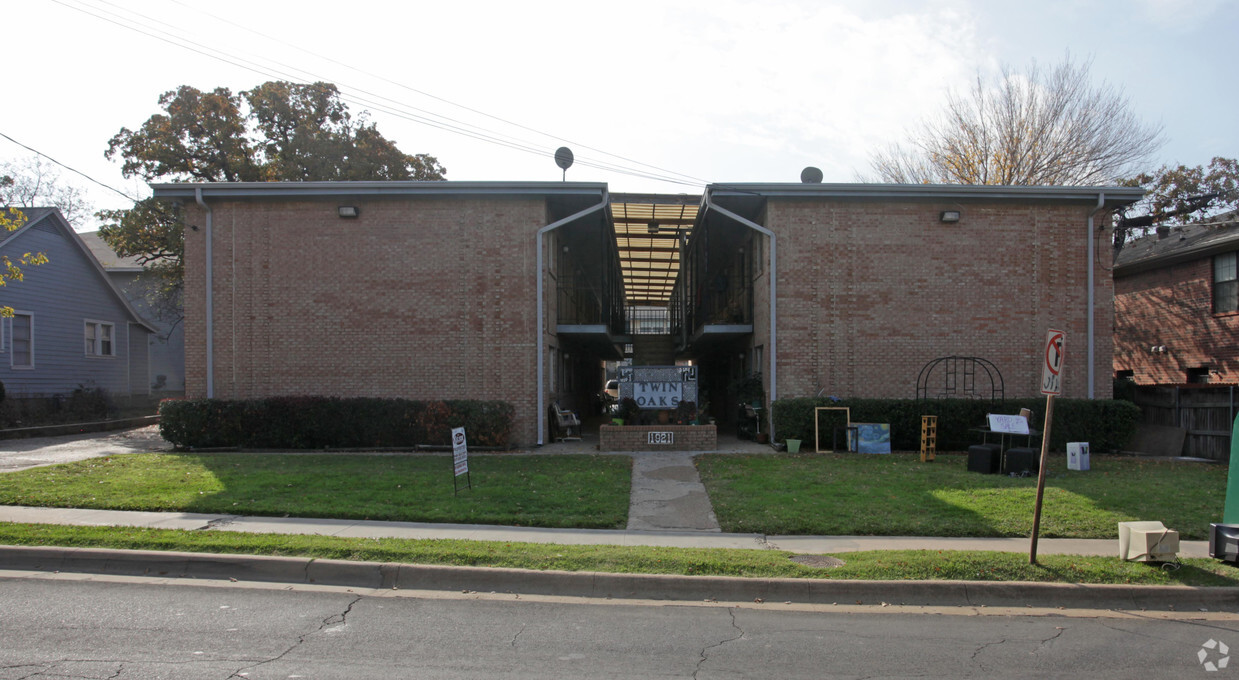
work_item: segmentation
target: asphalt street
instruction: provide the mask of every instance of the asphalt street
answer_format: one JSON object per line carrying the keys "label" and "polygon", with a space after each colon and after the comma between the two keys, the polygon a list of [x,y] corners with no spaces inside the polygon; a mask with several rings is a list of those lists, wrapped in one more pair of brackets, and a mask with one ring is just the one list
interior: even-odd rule
{"label": "asphalt street", "polygon": [[845,678],[1226,677],[1227,667],[1211,674],[1204,664],[1229,664],[1229,648],[1239,643],[1239,623],[1232,615],[999,609],[829,605],[793,606],[775,602],[709,602],[687,603],[526,598],[505,594],[449,593],[241,584],[198,585],[184,582],[0,573],[0,680],[23,678],[185,678],[189,679],[380,678]]}

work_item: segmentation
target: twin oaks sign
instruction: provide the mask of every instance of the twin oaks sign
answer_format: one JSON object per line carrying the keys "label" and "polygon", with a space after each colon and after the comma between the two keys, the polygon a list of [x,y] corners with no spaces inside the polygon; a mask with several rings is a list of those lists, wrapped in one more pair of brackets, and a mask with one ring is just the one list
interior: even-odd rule
{"label": "twin oaks sign", "polygon": [[633,398],[641,409],[652,410],[666,410],[675,409],[681,401],[698,402],[697,373],[697,366],[629,366],[619,368],[619,398]]}

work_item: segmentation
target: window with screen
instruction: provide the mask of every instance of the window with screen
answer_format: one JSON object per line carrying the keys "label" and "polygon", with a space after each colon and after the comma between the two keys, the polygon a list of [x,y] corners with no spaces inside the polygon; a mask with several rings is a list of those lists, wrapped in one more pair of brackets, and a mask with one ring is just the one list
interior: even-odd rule
{"label": "window with screen", "polygon": [[1239,273],[1237,273],[1237,252],[1231,252],[1218,255],[1214,257],[1213,296],[1213,313],[1219,313],[1235,312],[1239,310]]}

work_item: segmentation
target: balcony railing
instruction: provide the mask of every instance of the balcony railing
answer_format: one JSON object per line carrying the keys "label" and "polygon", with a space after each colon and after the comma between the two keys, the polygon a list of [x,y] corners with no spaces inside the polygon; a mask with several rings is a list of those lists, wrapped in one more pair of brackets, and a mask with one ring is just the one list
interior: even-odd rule
{"label": "balcony railing", "polygon": [[671,318],[670,309],[666,307],[644,307],[630,306],[625,308],[625,322],[626,333],[630,335],[665,335],[671,333]]}

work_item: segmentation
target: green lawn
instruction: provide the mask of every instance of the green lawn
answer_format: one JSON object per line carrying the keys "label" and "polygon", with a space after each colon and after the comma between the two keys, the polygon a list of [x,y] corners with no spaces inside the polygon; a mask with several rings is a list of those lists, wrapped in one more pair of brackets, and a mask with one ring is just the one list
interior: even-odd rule
{"label": "green lawn", "polygon": [[100,458],[0,475],[0,504],[152,511],[173,511],[251,515],[618,529],[626,525],[630,491],[630,459],[620,456],[526,456],[514,455],[470,456],[472,487],[454,494],[451,456],[393,455],[132,454]]}
{"label": "green lawn", "polygon": [[0,544],[157,550],[306,557],[383,562],[572,571],[778,578],[889,580],[945,580],[1136,584],[1145,585],[1239,586],[1239,569],[1215,560],[1187,558],[1178,569],[1168,570],[1156,565],[1121,561],[1113,557],[1041,555],[1038,565],[1029,565],[1026,553],[946,551],[873,551],[835,554],[845,564],[831,568],[807,567],[791,561],[792,554],[775,550],[703,549],[595,545],[587,546],[453,540],[372,539],[209,531],[186,531],[121,527],[89,527],[0,523]]}
{"label": "green lawn", "polygon": [[[807,535],[1030,536],[1037,478],[1016,478],[967,472],[965,455],[938,455],[934,463],[921,463],[917,454],[866,455],[850,454],[801,454],[772,456],[707,455],[698,459],[698,467],[723,531]],[[1041,537],[1116,538],[1118,521],[1159,520],[1179,532],[1182,539],[1206,539],[1210,522],[1221,522],[1228,468],[1214,464],[1147,461],[1136,458],[1093,455],[1091,471],[1068,471],[1064,455],[1050,457],[1040,531]]]}

